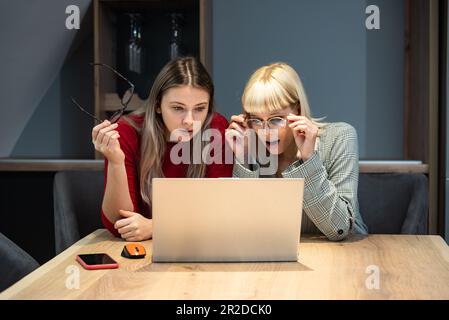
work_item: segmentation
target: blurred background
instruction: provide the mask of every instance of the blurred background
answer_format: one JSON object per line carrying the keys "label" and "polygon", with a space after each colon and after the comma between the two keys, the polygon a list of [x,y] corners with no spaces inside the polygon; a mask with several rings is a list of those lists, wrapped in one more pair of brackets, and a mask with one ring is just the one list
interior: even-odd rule
{"label": "blurred background", "polygon": [[[88,64],[93,61],[110,64],[136,85],[136,92],[128,110],[134,110],[147,98],[154,78],[163,65],[172,58],[181,55],[193,55],[201,58],[215,81],[218,111],[227,117],[241,112],[240,98],[246,82],[253,71],[263,65],[279,61],[291,64],[300,74],[309,98],[313,116],[324,117],[331,122],[344,121],[354,126],[358,133],[362,173],[420,173],[428,178],[429,201],[427,233],[441,235],[449,240],[449,210],[446,203],[449,199],[447,107],[447,0],[150,0],[128,1],[90,0],[0,0],[0,201],[0,230],[42,262],[54,255],[53,186],[54,174],[60,170],[102,168],[102,163],[91,143],[91,132],[94,122],[71,102],[72,96],[98,118],[103,118],[120,107],[120,99],[126,89],[126,83],[103,68],[94,68]],[[71,4],[79,8],[80,28],[69,29],[66,24],[73,11],[65,12]],[[374,13],[366,9],[372,5],[379,9],[379,29],[368,29],[367,22]],[[22,235],[36,232],[43,235],[45,245],[36,246],[31,238]]]}

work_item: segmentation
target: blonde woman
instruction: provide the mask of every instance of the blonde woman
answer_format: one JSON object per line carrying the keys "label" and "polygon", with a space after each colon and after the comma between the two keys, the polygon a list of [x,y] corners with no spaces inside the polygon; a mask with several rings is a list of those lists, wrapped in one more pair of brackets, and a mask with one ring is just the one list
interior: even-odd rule
{"label": "blonde woman", "polygon": [[366,234],[368,229],[363,222],[359,212],[357,194],[359,168],[358,159],[358,144],[356,130],[347,123],[324,123],[312,118],[307,98],[301,81],[295,70],[285,63],[275,63],[260,68],[250,78],[244,90],[242,98],[243,114],[232,116],[229,128],[241,143],[240,147],[244,149],[245,157],[237,157],[238,146],[233,143],[231,147],[236,155],[233,177],[248,178],[266,177],[259,159],[251,159],[248,155],[248,132],[254,129],[257,135],[257,149],[263,148],[277,161],[277,170],[269,177],[286,178],[305,178],[302,233],[322,233],[330,240],[338,241],[344,239],[352,232]]}
{"label": "blonde woman", "polygon": [[105,156],[105,189],[101,215],[104,226],[114,235],[128,241],[141,241],[152,238],[151,190],[151,179],[157,177],[231,177],[233,164],[216,163],[206,164],[203,160],[199,163],[174,163],[170,152],[179,141],[172,141],[174,131],[182,132],[182,142],[191,144],[195,137],[196,142],[201,132],[196,132],[195,127],[201,130],[214,129],[220,132],[223,138],[221,141],[214,141],[224,148],[224,133],[228,125],[227,119],[215,112],[214,101],[214,86],[210,76],[202,64],[194,58],[186,57],[169,62],[160,72],[154,82],[148,99],[141,109],[113,124],[109,121],[105,121],[93,128],[92,137],[95,148]]}

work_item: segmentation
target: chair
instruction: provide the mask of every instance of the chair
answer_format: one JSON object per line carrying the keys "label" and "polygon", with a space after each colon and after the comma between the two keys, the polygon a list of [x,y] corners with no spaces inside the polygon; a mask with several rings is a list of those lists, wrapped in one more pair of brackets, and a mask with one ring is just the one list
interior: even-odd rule
{"label": "chair", "polygon": [[104,190],[104,175],[103,171],[89,171],[63,171],[56,173],[53,186],[54,204],[55,244],[56,254],[58,254],[76,242],[83,237],[98,229],[103,227],[101,220],[101,206]]}
{"label": "chair", "polygon": [[0,292],[6,289],[25,276],[40,266],[32,257],[13,242],[1,233],[0,234],[0,282]]}
{"label": "chair", "polygon": [[362,173],[359,177],[359,183],[358,194],[360,213],[371,234],[427,234],[428,203],[428,178],[423,174],[388,174]]}

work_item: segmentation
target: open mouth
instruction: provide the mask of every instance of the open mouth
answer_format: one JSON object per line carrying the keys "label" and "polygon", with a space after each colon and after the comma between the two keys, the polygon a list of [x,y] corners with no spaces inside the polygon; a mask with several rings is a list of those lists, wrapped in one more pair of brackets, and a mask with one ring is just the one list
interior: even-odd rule
{"label": "open mouth", "polygon": [[193,134],[193,129],[187,130],[189,129],[180,129],[180,132],[184,135],[188,135],[192,136]]}
{"label": "open mouth", "polygon": [[274,140],[272,141],[265,141],[266,145],[268,148],[275,147],[279,145],[280,140]]}
{"label": "open mouth", "polygon": [[194,130],[193,129],[189,129],[179,128],[175,130],[175,136],[177,140],[177,142],[182,142],[182,141],[186,142],[192,139],[192,138],[194,134]]}

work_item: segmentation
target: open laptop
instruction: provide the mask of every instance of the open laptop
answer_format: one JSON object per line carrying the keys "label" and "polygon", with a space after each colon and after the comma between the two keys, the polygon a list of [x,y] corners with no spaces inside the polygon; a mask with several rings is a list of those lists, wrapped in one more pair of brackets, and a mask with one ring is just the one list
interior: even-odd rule
{"label": "open laptop", "polygon": [[297,261],[297,253],[300,235],[304,184],[304,179],[243,179],[221,178],[192,179],[182,178],[153,178],[152,183],[153,247],[153,262],[232,262],[255,261]]}

